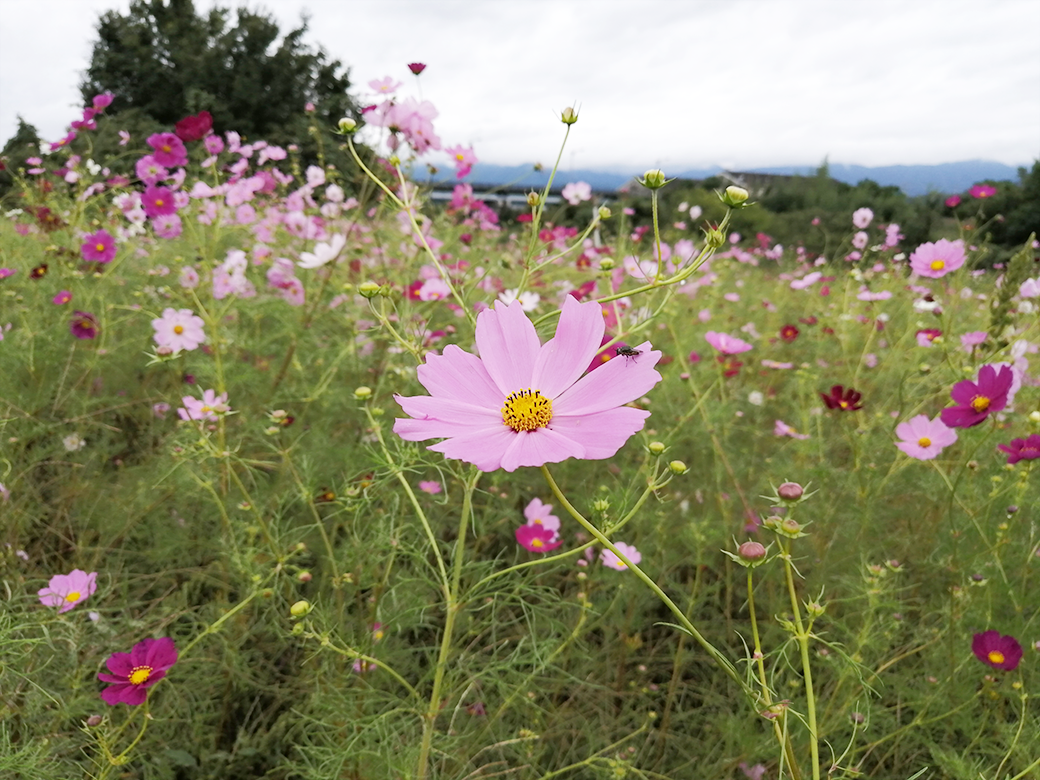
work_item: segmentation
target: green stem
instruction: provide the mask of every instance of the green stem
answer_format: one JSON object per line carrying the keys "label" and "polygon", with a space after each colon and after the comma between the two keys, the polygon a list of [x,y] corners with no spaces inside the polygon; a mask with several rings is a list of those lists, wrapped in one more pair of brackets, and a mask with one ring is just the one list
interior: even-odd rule
{"label": "green stem", "polygon": [[803,625],[800,607],[794,581],[790,552],[790,541],[785,539],[782,543],[784,554],[782,558],[784,562],[785,577],[790,598],[796,631],[795,637],[799,645],[805,686],[813,780],[820,780],[819,752],[819,739],[811,667],[809,655],[809,633]]}

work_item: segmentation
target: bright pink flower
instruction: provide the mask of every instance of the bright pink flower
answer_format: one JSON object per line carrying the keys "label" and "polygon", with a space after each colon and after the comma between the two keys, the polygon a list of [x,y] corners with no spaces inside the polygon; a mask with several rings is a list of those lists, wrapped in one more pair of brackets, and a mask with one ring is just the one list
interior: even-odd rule
{"label": "bright pink flower", "polygon": [[1001,636],[998,631],[992,630],[973,635],[972,651],[979,660],[995,668],[1007,671],[1013,671],[1020,663],[1023,653],[1020,643],[1013,636]]}
{"label": "bright pink flower", "polygon": [[[603,549],[600,555],[600,559],[604,566],[620,571],[628,570],[628,566],[612,551],[608,549]],[[638,565],[641,561],[641,554],[634,545],[630,545],[622,542],[614,542],[614,546],[634,564]]]}
{"label": "bright pink flower", "polygon": [[169,188],[162,186],[148,185],[142,197],[142,207],[148,217],[153,218],[164,215],[174,214],[177,209],[173,193]]}
{"label": "bright pink flower", "polygon": [[961,203],[961,197],[958,195],[952,195],[945,200],[945,206],[949,208],[954,208]]}
{"label": "bright pink flower", "polygon": [[738,354],[751,350],[754,346],[738,338],[732,337],[725,333],[721,333],[710,331],[705,334],[705,338],[711,346],[723,354]]}
{"label": "bright pink flower", "polygon": [[70,331],[72,335],[81,340],[91,340],[97,337],[99,328],[98,323],[94,315],[88,312],[79,311],[75,311],[72,319],[70,323]]}
{"label": "bright pink flower", "polygon": [[856,210],[852,216],[852,220],[853,224],[857,229],[862,230],[868,227],[874,216],[874,212],[870,209],[865,207]]}
{"label": "bright pink flower", "polygon": [[421,490],[431,495],[436,495],[442,492],[442,486],[440,482],[436,481],[421,481],[417,484]]}
{"label": "bright pink flower", "polygon": [[996,188],[990,185],[981,184],[977,184],[969,189],[968,193],[972,198],[981,199],[991,197],[997,193]]}
{"label": "bright pink flower", "polygon": [[959,405],[944,409],[941,413],[942,422],[949,428],[963,428],[972,427],[982,422],[989,414],[997,412],[1005,408],[1009,392],[1014,381],[1014,372],[1009,366],[1001,366],[999,372],[991,365],[985,365],[980,369],[977,383],[967,380],[958,383],[951,389],[951,397]]}
{"label": "bright pink flower", "polygon": [[226,392],[217,396],[214,390],[208,389],[204,391],[202,400],[197,399],[192,396],[186,396],[182,397],[183,408],[177,409],[180,419],[187,421],[191,420],[210,421],[214,422],[219,419],[218,414],[226,413],[231,410],[227,403],[228,396]]}
{"label": "bright pink flower", "polygon": [[158,133],[150,136],[146,141],[154,150],[152,155],[159,164],[168,168],[187,166],[187,151],[182,140],[172,133]]}
{"label": "bright pink flower", "polygon": [[941,239],[934,243],[928,242],[918,247],[910,256],[911,269],[918,275],[933,278],[940,278],[951,272],[956,270],[963,266],[966,258],[963,240],[950,241],[946,239]]}
{"label": "bright pink flower", "polygon": [[114,96],[112,93],[106,92],[93,97],[92,102],[93,108],[97,111],[102,111],[109,106],[113,102]]}
{"label": "bright pink flower", "polygon": [[175,124],[175,133],[178,138],[184,142],[188,142],[200,140],[207,136],[212,129],[213,123],[212,115],[207,111],[204,110],[195,115],[188,116],[182,119]]}
{"label": "bright pink flower", "polygon": [[86,236],[81,247],[81,254],[84,260],[90,262],[107,263],[114,259],[116,252],[115,238],[105,230],[101,229],[94,233]]}
{"label": "bright pink flower", "polygon": [[52,298],[52,303],[56,305],[63,305],[69,303],[72,299],[72,293],[69,291],[61,291]]}
{"label": "bright pink flower", "polygon": [[176,310],[172,308],[165,308],[161,318],[153,319],[154,339],[157,345],[177,351],[183,350],[188,351],[194,350],[205,341],[204,322],[202,318],[196,315],[189,309]]}
{"label": "bright pink flower", "polygon": [[919,346],[930,348],[935,340],[941,338],[942,334],[941,330],[935,329],[923,329],[916,331],[916,339]]}
{"label": "bright pink flower", "polygon": [[456,174],[459,179],[463,178],[471,172],[473,165],[479,161],[471,145],[465,149],[460,145],[456,145],[458,146],[445,148],[445,152],[450,155],[456,168]]}
{"label": "bright pink flower", "polygon": [[1040,434],[1033,434],[1024,439],[1020,438],[1013,439],[1008,445],[1002,444],[998,445],[998,449],[1008,454],[1007,464],[1012,465],[1022,460],[1034,460],[1040,458]]}
{"label": "bright pink flower", "polygon": [[929,460],[934,458],[946,447],[956,442],[958,437],[955,431],[943,424],[939,417],[931,420],[923,414],[911,418],[908,422],[900,423],[896,428],[896,434],[901,440],[895,443],[897,447],[910,457],[920,460]]}
{"label": "bright pink flower", "polygon": [[69,611],[95,593],[97,572],[88,573],[82,570],[76,569],[66,575],[54,575],[50,580],[46,588],[38,590],[38,596],[41,603],[48,607],[60,606],[59,614]]}
{"label": "bright pink flower", "polygon": [[538,525],[525,524],[517,528],[515,534],[518,543],[530,552],[546,553],[560,547],[563,543],[562,539],[553,542],[554,532]]}
{"label": "bright pink flower", "polygon": [[558,531],[560,526],[560,522],[559,518],[551,513],[553,505],[545,504],[538,498],[533,498],[525,508],[524,515],[528,525],[536,525],[553,532],[554,537]]}
{"label": "bright pink flower", "polygon": [[149,639],[141,641],[133,647],[130,653],[114,653],[105,661],[110,673],[98,673],[98,679],[112,684],[101,692],[101,697],[109,706],[123,703],[134,706],[143,704],[147,697],[147,689],[165,677],[166,673],[177,661],[178,656],[174,642],[171,638]]}
{"label": "bright pink flower", "polygon": [[428,449],[477,465],[484,472],[501,468],[511,472],[522,466],[538,466],[571,458],[602,459],[613,457],[630,436],[642,429],[649,412],[624,405],[647,393],[662,377],[654,368],[661,356],[647,341],[637,347],[638,354],[624,360],[613,360],[582,377],[594,354],[599,350],[605,328],[601,306],[596,302],[581,303],[566,295],[555,337],[541,346],[534,327],[517,300],[508,306],[498,302],[478,315],[476,333],[479,358],[449,344],[442,355],[427,353],[426,363],[418,368],[418,378],[431,396],[395,397],[409,418],[397,418],[393,430],[408,441],[444,438]]}

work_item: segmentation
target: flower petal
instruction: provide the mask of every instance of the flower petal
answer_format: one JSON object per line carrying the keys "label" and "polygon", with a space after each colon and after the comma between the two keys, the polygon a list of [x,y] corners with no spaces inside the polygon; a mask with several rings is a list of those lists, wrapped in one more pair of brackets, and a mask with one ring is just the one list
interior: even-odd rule
{"label": "flower petal", "polygon": [[478,315],[476,329],[476,342],[480,357],[489,375],[505,396],[518,390],[528,388],[541,345],[538,339],[534,326],[524,313],[520,301],[515,301],[507,306],[496,300],[493,309],[486,309]]}
{"label": "flower petal", "polygon": [[579,379],[600,347],[605,328],[603,309],[598,302],[579,303],[573,296],[568,295],[565,300],[555,335],[541,347],[531,378],[531,387],[540,390],[547,398],[555,398]]}
{"label": "flower petal", "polygon": [[633,357],[618,356],[582,378],[554,400],[553,411],[555,415],[574,416],[592,414],[621,406],[642,396],[661,380],[661,376],[654,368],[661,356],[661,352],[652,350],[649,341],[638,346],[640,354]]}
{"label": "flower petal", "polygon": [[409,397],[395,396],[395,399],[409,417],[420,420],[435,420],[470,427],[477,425],[504,425],[501,408],[489,408],[475,405],[462,401],[443,397],[415,396]]}
{"label": "flower petal", "polygon": [[488,472],[500,469],[503,456],[517,434],[507,427],[503,425],[495,429],[480,429],[451,437],[428,447],[429,450],[443,453],[447,458],[459,459],[477,466],[480,470]]}
{"label": "flower petal", "polygon": [[553,431],[561,434],[583,446],[585,450],[583,458],[593,460],[613,457],[632,435],[643,428],[645,419],[650,416],[650,412],[629,407],[620,407],[599,412],[577,416],[555,417],[551,424]]}
{"label": "flower petal", "polygon": [[434,419],[425,419],[397,418],[394,423],[393,432],[403,439],[409,441],[421,441],[433,438],[449,438],[472,435],[492,435],[499,432],[499,429],[509,430],[505,425],[479,425],[467,426],[456,423]]}
{"label": "flower petal", "polygon": [[448,345],[440,356],[431,352],[426,355],[426,363],[418,367],[418,379],[432,396],[454,399],[489,408],[500,409],[506,395],[496,386],[480,358],[463,350],[455,345]]}
{"label": "flower petal", "polygon": [[567,436],[549,428],[541,428],[533,431],[516,433],[510,445],[502,456],[501,467],[508,472],[514,471],[519,467],[536,467],[548,463],[556,463],[572,457],[581,458],[586,456],[585,447]]}
{"label": "flower petal", "polygon": [[134,665],[132,661],[130,653],[116,652],[111,655],[106,661],[107,668],[114,674],[122,679],[126,680],[132,672]]}

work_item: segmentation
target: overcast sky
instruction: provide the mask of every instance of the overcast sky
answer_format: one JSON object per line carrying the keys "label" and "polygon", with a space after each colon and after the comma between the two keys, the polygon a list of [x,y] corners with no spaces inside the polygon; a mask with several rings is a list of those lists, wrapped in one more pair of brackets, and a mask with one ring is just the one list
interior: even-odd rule
{"label": "overcast sky", "polygon": [[[445,144],[472,143],[481,161],[503,164],[554,161],[562,135],[558,110],[575,103],[581,111],[563,159],[563,167],[634,170],[657,165],[669,170],[722,165],[740,170],[773,165],[818,165],[826,155],[831,162],[868,165],[929,164],[982,158],[1020,166],[1040,156],[1040,0],[434,0],[252,0],[248,6],[270,11],[288,30],[305,10],[310,16],[309,40],[350,67],[355,96],[365,103],[368,81],[389,75],[406,83],[401,94],[414,94],[415,83],[405,63],[427,62],[421,93],[440,110],[434,126]],[[79,111],[77,84],[88,61],[100,11],[128,8],[129,0],[0,0],[0,140],[13,135],[19,113],[48,139],[57,139]],[[195,0],[199,9],[212,8],[214,0]],[[240,0],[223,0],[218,4],[238,7]]]}

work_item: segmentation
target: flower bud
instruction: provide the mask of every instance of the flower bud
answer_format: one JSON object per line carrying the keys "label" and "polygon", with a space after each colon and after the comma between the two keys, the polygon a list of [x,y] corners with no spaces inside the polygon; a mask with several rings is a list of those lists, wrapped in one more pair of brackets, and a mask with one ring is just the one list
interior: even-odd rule
{"label": "flower bud", "polygon": [[669,463],[668,467],[673,474],[680,475],[687,473],[689,470],[688,466],[682,461],[678,460],[674,460]]}
{"label": "flower bud", "polygon": [[607,511],[610,506],[609,500],[605,499],[599,499],[593,502],[593,507],[594,511],[602,513]]}
{"label": "flower bud", "polygon": [[791,518],[784,518],[779,524],[779,532],[792,538],[796,538],[801,535],[802,526],[798,522]]}
{"label": "flower bud", "polygon": [[814,600],[806,603],[806,608],[808,615],[812,618],[816,618],[822,616],[825,611],[825,607]]}
{"label": "flower bud", "polygon": [[649,444],[648,447],[649,452],[654,455],[659,455],[663,453],[666,448],[663,442],[655,441]]}
{"label": "flower bud", "polygon": [[156,349],[156,355],[160,357],[168,357],[172,355],[174,351],[171,347],[165,346],[161,346]]}
{"label": "flower bud", "polygon": [[792,482],[784,482],[777,490],[777,495],[783,500],[789,502],[794,502],[800,500],[804,493],[804,489],[800,484]]}
{"label": "flower bud", "polygon": [[380,290],[380,285],[374,282],[369,281],[358,285],[357,289],[360,294],[367,299],[370,299],[376,296]]}
{"label": "flower bud", "polygon": [[747,541],[738,547],[738,553],[741,559],[748,562],[758,562],[763,560],[766,555],[766,549],[761,543],[754,541]]}
{"label": "flower bud", "polygon": [[665,175],[661,169],[650,169],[645,172],[640,182],[645,187],[652,190],[656,190],[664,187],[667,182]]}
{"label": "flower bud", "polygon": [[599,268],[602,270],[610,270],[614,268],[615,262],[613,258],[607,257],[602,257],[599,262]]}
{"label": "flower bud", "polygon": [[102,723],[103,717],[97,714],[92,714],[94,715],[89,716],[86,722],[86,727],[97,727]]}
{"label": "flower bud", "polygon": [[726,234],[716,226],[712,225],[707,228],[701,228],[705,235],[705,241],[708,246],[715,249],[722,247],[726,242]]}
{"label": "flower bud", "polygon": [[722,202],[726,205],[732,208],[741,208],[748,199],[749,195],[748,191],[741,187],[732,185],[727,187],[721,198]]}
{"label": "flower bud", "polygon": [[578,112],[572,107],[566,107],[561,113],[561,121],[567,125],[572,125],[576,123],[578,119]]}
{"label": "flower bud", "polygon": [[353,394],[355,399],[360,400],[365,400],[371,397],[373,392],[371,388],[367,386],[360,386],[355,389]]}
{"label": "flower bud", "polygon": [[292,605],[290,609],[291,615],[294,617],[300,618],[305,616],[312,610],[312,606],[308,600],[299,600]]}
{"label": "flower bud", "polygon": [[305,570],[298,573],[297,578],[298,582],[303,583],[307,583],[311,581],[313,577],[311,572]]}
{"label": "flower bud", "polygon": [[353,119],[349,117],[344,117],[339,120],[338,125],[339,132],[342,134],[351,134],[355,132],[357,128],[357,122]]}
{"label": "flower bud", "polygon": [[606,206],[601,206],[598,210],[598,216],[600,220],[606,220],[611,218],[612,214],[611,210]]}

